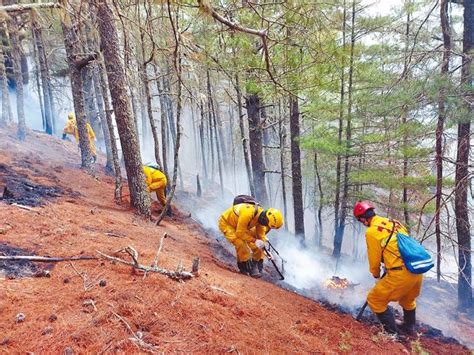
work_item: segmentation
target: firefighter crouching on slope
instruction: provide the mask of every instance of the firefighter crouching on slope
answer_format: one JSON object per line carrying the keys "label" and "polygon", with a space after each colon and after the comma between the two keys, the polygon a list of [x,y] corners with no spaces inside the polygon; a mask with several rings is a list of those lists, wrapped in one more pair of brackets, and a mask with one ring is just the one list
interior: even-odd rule
{"label": "firefighter crouching on slope", "polygon": [[[166,196],[165,192],[167,184],[167,178],[163,172],[159,170],[159,166],[151,164],[143,166],[143,170],[146,178],[146,184],[149,192],[155,192],[158,200],[164,208],[166,204]],[[167,215],[170,216],[172,215],[171,206],[167,210]]]}
{"label": "firefighter crouching on slope", "polygon": [[[398,301],[404,312],[404,321],[399,331],[412,336],[415,332],[416,314],[416,297],[420,295],[423,275],[410,273],[406,268],[399,252],[397,242],[397,231],[408,235],[406,228],[397,221],[392,221],[387,218],[376,215],[374,206],[369,201],[358,201],[354,207],[354,216],[367,227],[366,236],[367,250],[370,271],[376,279],[380,278],[380,267],[383,262],[386,273],[385,277],[382,277],[370,291],[367,297],[367,301],[370,308],[377,316],[386,332],[397,335],[398,331],[394,316],[388,307],[389,302]],[[391,233],[393,228],[393,234],[387,246],[386,244]]]}
{"label": "firefighter crouching on slope", "polygon": [[272,229],[277,229],[281,227],[284,222],[282,214],[279,210],[272,208],[265,210],[258,205],[242,203],[233,206],[225,211],[220,217],[219,222],[219,228],[229,242],[233,244],[236,250],[237,258],[237,264],[240,272],[253,277],[262,277],[264,253],[263,249],[267,240],[266,233]]}
{"label": "firefighter crouching on slope", "polygon": [[[77,142],[79,142],[79,135],[75,115],[72,111],[68,115],[68,119],[66,125],[63,130],[62,139],[66,139],[66,134],[70,134],[74,136]],[[95,144],[94,142],[96,137],[91,125],[87,122],[86,126],[87,128],[89,143],[92,155],[93,161],[94,163],[97,159],[97,154]]]}

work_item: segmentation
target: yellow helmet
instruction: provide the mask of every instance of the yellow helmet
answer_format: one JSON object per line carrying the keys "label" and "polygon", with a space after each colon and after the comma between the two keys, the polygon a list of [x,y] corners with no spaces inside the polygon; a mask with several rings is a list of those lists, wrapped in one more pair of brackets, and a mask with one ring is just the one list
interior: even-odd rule
{"label": "yellow helmet", "polygon": [[71,120],[75,118],[75,116],[74,112],[69,112],[68,115],[68,119]]}
{"label": "yellow helmet", "polygon": [[278,209],[272,208],[270,208],[264,211],[266,219],[267,219],[267,226],[273,229],[278,229],[283,225],[284,221],[284,219],[282,214]]}

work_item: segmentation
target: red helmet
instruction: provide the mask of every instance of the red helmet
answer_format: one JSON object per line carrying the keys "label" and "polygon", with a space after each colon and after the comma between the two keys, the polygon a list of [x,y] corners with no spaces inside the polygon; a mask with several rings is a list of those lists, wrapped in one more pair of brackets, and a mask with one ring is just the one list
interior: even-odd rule
{"label": "red helmet", "polygon": [[367,201],[359,201],[355,204],[353,213],[356,218],[358,218],[364,215],[366,212],[367,211],[371,209],[375,209],[375,207],[371,202]]}

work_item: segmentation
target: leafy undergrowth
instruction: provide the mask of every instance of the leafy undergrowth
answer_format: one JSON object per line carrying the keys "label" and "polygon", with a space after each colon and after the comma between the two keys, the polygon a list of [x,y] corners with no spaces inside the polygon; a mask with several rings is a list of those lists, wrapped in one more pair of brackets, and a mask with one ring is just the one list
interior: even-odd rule
{"label": "leafy undergrowth", "polygon": [[[123,247],[132,246],[137,250],[141,264],[152,265],[161,236],[166,232],[170,237],[165,239],[158,265],[174,271],[181,262],[186,270],[190,270],[193,257],[201,257],[200,275],[186,282],[178,282],[156,273],[144,274],[128,266],[102,259],[57,263],[46,277],[0,278],[0,352],[38,352],[167,351],[215,353],[232,352],[239,353],[262,352],[403,353],[413,350],[409,344],[401,344],[379,334],[379,328],[358,323],[349,316],[327,310],[315,302],[263,280],[256,280],[240,275],[214,255],[214,241],[193,221],[177,211],[173,219],[168,218],[158,227],[135,216],[127,205],[117,206],[113,201],[113,179],[97,171],[95,178],[78,169],[79,156],[75,144],[30,131],[25,142],[16,142],[13,130],[0,130],[0,162],[19,175],[34,183],[57,188],[55,196],[43,205],[26,209],[0,201],[0,243],[27,250],[33,254],[54,256],[97,255],[97,251],[112,254]],[[440,343],[434,340],[422,338],[413,342],[415,352],[425,351],[435,353],[470,353],[458,345]],[[7,178],[0,170],[0,188],[2,192]],[[103,166],[103,156],[96,165]],[[19,313],[24,315],[22,322]]]}

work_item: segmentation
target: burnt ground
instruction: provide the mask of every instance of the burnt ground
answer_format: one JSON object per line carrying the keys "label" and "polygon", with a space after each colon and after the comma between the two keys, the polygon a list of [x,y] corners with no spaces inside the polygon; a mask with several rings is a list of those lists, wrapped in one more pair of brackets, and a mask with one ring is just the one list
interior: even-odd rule
{"label": "burnt ground", "polygon": [[[0,243],[33,254],[60,257],[78,255],[97,255],[97,250],[111,255],[119,249],[130,245],[136,249],[141,263],[150,265],[154,259],[160,238],[165,232],[169,234],[160,255],[159,266],[174,270],[181,262],[188,271],[194,256],[202,258],[199,276],[181,283],[159,274],[144,274],[128,266],[104,260],[93,260],[55,263],[49,278],[43,277],[0,278],[0,352],[100,352],[107,351],[144,352],[149,350],[166,352],[239,353],[259,352],[270,353],[306,352],[337,353],[418,353],[422,352],[468,354],[470,350],[457,344],[446,344],[423,336],[403,344],[383,335],[378,326],[356,322],[351,315],[327,309],[319,303],[278,286],[266,280],[255,280],[235,272],[230,253],[218,248],[219,242],[184,214],[177,213],[173,219],[167,218],[158,227],[135,216],[127,205],[117,206],[113,201],[113,180],[98,169],[93,177],[78,169],[80,158],[75,145],[46,135],[28,131],[26,143],[15,140],[15,131],[0,130],[0,163],[34,184],[61,189],[62,193],[40,199],[43,204],[26,209],[0,201]],[[0,192],[4,189],[6,178],[0,177]],[[17,321],[19,312],[24,314],[24,321]],[[104,158],[100,157],[98,166],[104,164]]]}
{"label": "burnt ground", "polygon": [[[29,277],[34,276],[39,274],[40,268],[34,263],[30,261],[23,260],[21,261],[12,262],[6,261],[0,261],[0,275],[3,274],[7,278],[12,279],[22,277]],[[32,255],[34,254],[29,251],[24,249],[14,247],[7,244],[0,243],[0,256]]]}

